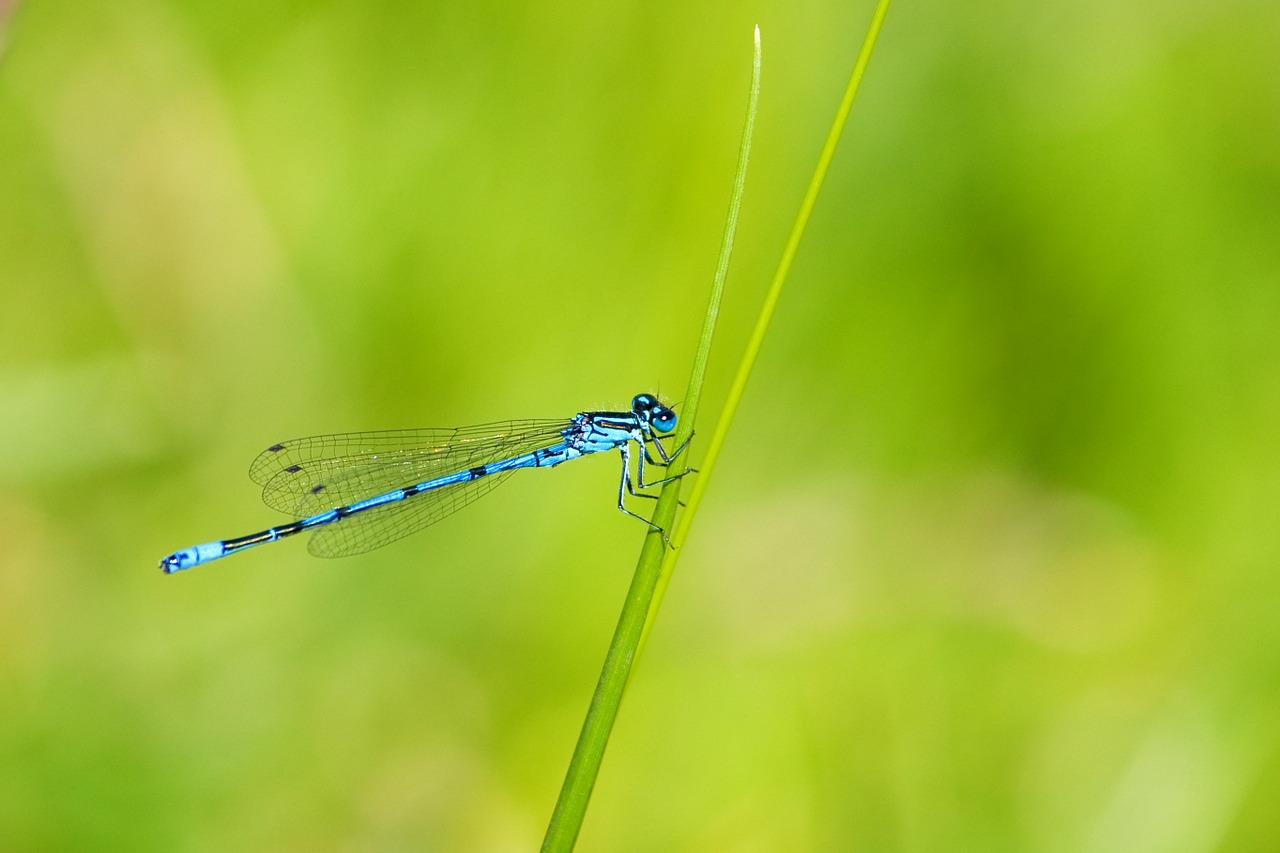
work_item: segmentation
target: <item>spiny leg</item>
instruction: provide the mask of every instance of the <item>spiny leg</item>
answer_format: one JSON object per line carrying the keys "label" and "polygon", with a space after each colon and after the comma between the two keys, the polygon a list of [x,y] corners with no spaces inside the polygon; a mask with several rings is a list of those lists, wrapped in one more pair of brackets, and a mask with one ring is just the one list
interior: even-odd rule
{"label": "spiny leg", "polygon": [[675,549],[667,535],[665,529],[649,520],[627,509],[624,503],[624,495],[628,492],[635,496],[657,498],[657,496],[638,494],[633,487],[630,475],[630,457],[629,442],[621,445],[620,450],[623,462],[618,494],[618,509],[624,513],[645,523],[651,530],[659,533],[667,546]]}
{"label": "spiny leg", "polygon": [[651,435],[649,439],[655,445],[662,460],[661,463],[653,459],[649,452],[647,443],[642,443],[644,447],[644,454],[648,463],[657,467],[666,467],[678,456],[686,450],[693,437],[693,433],[692,433],[672,452],[668,454],[658,437]]}
{"label": "spiny leg", "polygon": [[[663,460],[661,463],[655,461],[649,454],[647,444],[642,442],[643,453],[638,457],[637,472],[637,486],[641,489],[646,489],[666,484],[680,479],[689,473],[697,471],[687,467],[683,472],[651,482],[645,482],[645,465],[647,460],[649,464],[659,467],[665,468],[687,447],[692,436],[689,437],[672,453],[668,455],[658,439],[655,436],[652,440]],[[646,497],[657,497],[650,495],[642,495]],[[633,489],[632,494],[636,494]]]}

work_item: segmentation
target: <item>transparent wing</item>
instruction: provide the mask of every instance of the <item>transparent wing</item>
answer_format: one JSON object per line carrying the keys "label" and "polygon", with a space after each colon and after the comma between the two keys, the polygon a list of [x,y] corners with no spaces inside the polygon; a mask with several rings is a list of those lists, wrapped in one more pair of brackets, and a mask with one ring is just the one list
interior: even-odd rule
{"label": "transparent wing", "polygon": [[[300,518],[457,471],[517,455],[558,442],[568,420],[522,420],[451,429],[418,429],[376,432],[363,432],[307,437],[276,444],[261,453],[250,466],[250,477],[263,488],[263,500],[271,507]],[[385,509],[404,509],[416,501],[436,494],[435,490]],[[381,508],[356,514],[341,524],[384,512]],[[503,478],[499,476],[472,482],[492,484],[478,491],[481,495]]]}
{"label": "transparent wing", "polygon": [[372,508],[318,528],[311,538],[308,547],[311,554],[320,557],[342,557],[371,551],[423,529],[473,502],[501,483],[513,472],[507,471],[416,495],[403,501]]}

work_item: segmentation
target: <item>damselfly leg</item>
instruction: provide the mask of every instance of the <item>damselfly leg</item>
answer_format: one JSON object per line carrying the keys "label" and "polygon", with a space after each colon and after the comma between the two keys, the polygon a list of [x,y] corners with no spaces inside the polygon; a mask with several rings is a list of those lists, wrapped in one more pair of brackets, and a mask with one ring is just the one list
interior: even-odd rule
{"label": "damselfly leg", "polygon": [[[690,473],[696,473],[695,469],[687,468],[682,472],[650,482],[645,481],[645,462],[656,467],[666,468],[686,449],[692,436],[688,438],[674,451],[668,454],[658,438],[655,436],[648,439],[655,445],[663,461],[659,462],[653,459],[649,453],[648,442],[641,442],[641,452],[637,457],[635,482],[633,483],[630,472],[630,448],[629,443],[619,447],[622,458],[622,468],[619,492],[618,508],[626,514],[645,522],[651,530],[659,533],[668,547],[675,548],[662,527],[627,509],[624,503],[624,492],[634,497],[657,500],[660,495],[650,494],[640,490],[653,488],[677,481]],[[685,506],[681,500],[680,505]]]}

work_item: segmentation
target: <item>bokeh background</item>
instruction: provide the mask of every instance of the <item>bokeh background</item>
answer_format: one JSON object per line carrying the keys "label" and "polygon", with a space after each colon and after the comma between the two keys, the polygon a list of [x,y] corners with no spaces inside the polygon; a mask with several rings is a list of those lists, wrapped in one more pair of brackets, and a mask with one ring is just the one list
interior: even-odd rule
{"label": "bokeh background", "polygon": [[[7,850],[530,850],[540,841],[640,546],[642,527],[612,509],[617,463],[601,459],[523,476],[437,528],[363,557],[321,562],[294,540],[168,579],[154,565],[171,550],[276,524],[243,473],[260,448],[291,435],[563,415],[622,404],[643,389],[681,397],[715,259],[744,109],[753,23],[764,31],[764,92],[738,247],[706,394],[711,415],[722,398],[873,8],[873,3],[249,2],[242,0],[8,0],[0,62],[0,846]],[[1280,849],[1280,71],[1280,7],[1273,0],[900,3],[890,17],[748,394],[615,731],[579,848],[592,851],[969,850],[1203,851]]]}

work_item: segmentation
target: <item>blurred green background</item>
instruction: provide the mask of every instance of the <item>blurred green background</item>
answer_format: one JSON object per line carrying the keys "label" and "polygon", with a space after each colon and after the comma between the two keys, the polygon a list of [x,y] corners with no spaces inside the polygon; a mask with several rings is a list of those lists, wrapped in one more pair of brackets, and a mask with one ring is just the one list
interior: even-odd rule
{"label": "blurred green background", "polygon": [[[0,67],[0,843],[5,850],[531,850],[542,836],[644,533],[611,507],[617,462],[604,459],[526,475],[435,529],[363,557],[320,562],[294,540],[169,579],[154,564],[173,549],[277,523],[243,473],[259,449],[291,435],[555,416],[626,403],[639,390],[681,396],[721,232],[745,101],[753,23],[764,32],[764,93],[738,246],[707,391],[708,432],[874,7],[872,3],[467,3],[102,0],[7,2]],[[615,732],[579,847],[591,851],[955,850],[1176,851],[1280,849],[1280,337],[1280,5],[1270,0],[941,4],[898,2],[888,22],[748,395]]]}

